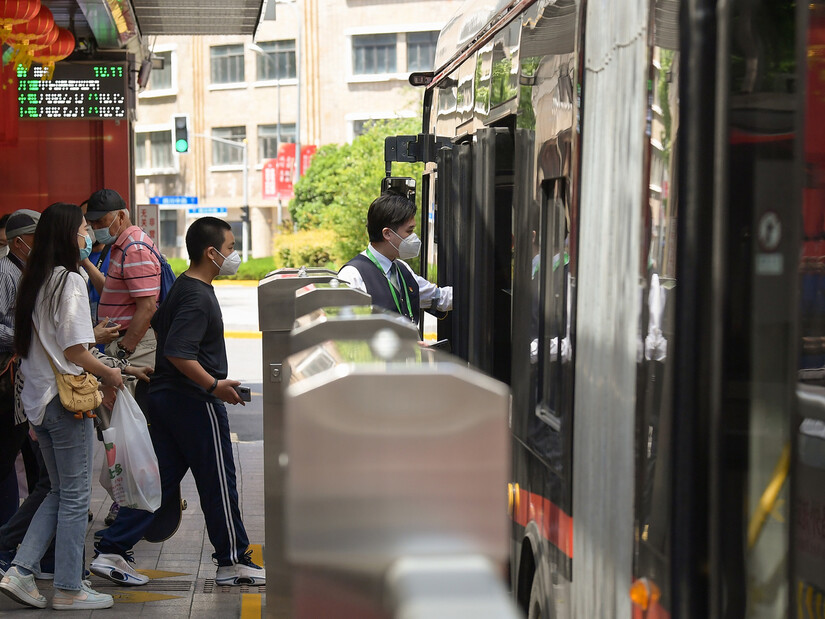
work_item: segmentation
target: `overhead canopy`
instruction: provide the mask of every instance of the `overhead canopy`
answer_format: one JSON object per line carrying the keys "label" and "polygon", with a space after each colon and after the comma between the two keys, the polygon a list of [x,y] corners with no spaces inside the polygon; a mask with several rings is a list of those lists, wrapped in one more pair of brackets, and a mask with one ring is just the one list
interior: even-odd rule
{"label": "overhead canopy", "polygon": [[93,38],[98,49],[109,50],[138,46],[143,37],[159,35],[254,35],[265,14],[268,2],[274,4],[275,0],[42,0],[43,4],[51,10],[58,25],[70,29],[77,39]]}
{"label": "overhead canopy", "polygon": [[142,35],[254,35],[268,0],[130,0]]}

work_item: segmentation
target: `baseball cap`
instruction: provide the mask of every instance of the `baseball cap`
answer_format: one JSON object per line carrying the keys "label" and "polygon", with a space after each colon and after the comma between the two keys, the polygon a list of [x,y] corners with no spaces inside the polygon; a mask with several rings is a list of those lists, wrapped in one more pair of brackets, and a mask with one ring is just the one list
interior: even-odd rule
{"label": "baseball cap", "polygon": [[86,215],[87,221],[95,221],[104,217],[107,213],[127,208],[125,202],[117,191],[110,189],[102,189],[95,192],[89,197]]}
{"label": "baseball cap", "polygon": [[25,234],[34,234],[41,214],[36,211],[28,209],[21,209],[14,212],[9,218],[6,224],[6,232],[7,240]]}

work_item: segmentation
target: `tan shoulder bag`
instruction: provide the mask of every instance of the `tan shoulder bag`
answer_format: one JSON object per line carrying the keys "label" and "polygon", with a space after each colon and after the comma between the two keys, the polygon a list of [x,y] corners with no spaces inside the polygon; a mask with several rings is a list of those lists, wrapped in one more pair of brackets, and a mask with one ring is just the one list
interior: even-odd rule
{"label": "tan shoulder bag", "polygon": [[[41,339],[41,344],[47,356],[56,379],[60,401],[64,408],[74,413],[75,418],[82,419],[84,415],[88,417],[95,417],[93,410],[102,404],[102,394],[99,389],[99,382],[95,376],[87,372],[78,375],[59,373]],[[38,331],[31,323],[36,333]]]}

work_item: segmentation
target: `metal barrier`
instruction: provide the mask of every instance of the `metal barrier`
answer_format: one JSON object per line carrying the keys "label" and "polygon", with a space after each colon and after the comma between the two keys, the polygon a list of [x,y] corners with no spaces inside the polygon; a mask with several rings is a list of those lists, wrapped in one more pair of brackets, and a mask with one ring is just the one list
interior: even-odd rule
{"label": "metal barrier", "polygon": [[372,306],[346,306],[342,307],[326,307],[316,310],[298,318],[291,333],[290,348],[295,353],[320,344],[327,340],[367,340],[380,330],[387,329],[403,340],[419,341],[419,333],[414,323],[397,313]]}
{"label": "metal barrier", "polygon": [[[289,617],[288,604],[278,604],[275,600],[288,599],[290,588],[290,574],[286,564],[283,535],[284,527],[283,498],[284,484],[282,463],[284,459],[283,426],[283,362],[290,352],[290,332],[297,317],[320,307],[332,305],[368,305],[372,299],[368,294],[348,287],[345,283],[337,283],[337,273],[331,270],[315,268],[283,269],[272,272],[258,284],[259,323],[262,333],[264,424],[264,439],[267,455],[264,462],[266,527],[265,562],[269,577],[268,588],[272,602],[268,607],[274,612],[269,617]],[[288,608],[282,612],[281,607]]]}
{"label": "metal barrier", "polygon": [[[287,551],[293,574],[293,616],[301,618],[372,617],[518,617],[500,579],[508,557],[507,496],[505,491],[509,464],[508,387],[470,368],[461,360],[402,339],[390,330],[381,330],[368,340],[328,341],[290,356],[291,375],[285,398],[287,466]],[[478,611],[483,598],[493,614]]]}

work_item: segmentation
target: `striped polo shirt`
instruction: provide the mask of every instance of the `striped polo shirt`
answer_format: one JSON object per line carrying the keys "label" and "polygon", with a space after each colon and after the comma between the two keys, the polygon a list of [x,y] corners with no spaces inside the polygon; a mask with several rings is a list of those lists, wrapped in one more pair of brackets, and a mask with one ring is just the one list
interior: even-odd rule
{"label": "striped polo shirt", "polygon": [[113,245],[110,252],[110,263],[103,290],[98,306],[98,321],[106,317],[120,325],[121,330],[127,329],[134,315],[136,308],[136,298],[151,296],[157,298],[160,291],[160,264],[153,252],[145,245],[138,244],[129,247],[124,260],[124,248],[136,241],[140,241],[154,248],[153,240],[139,227],[134,225],[124,231]]}

